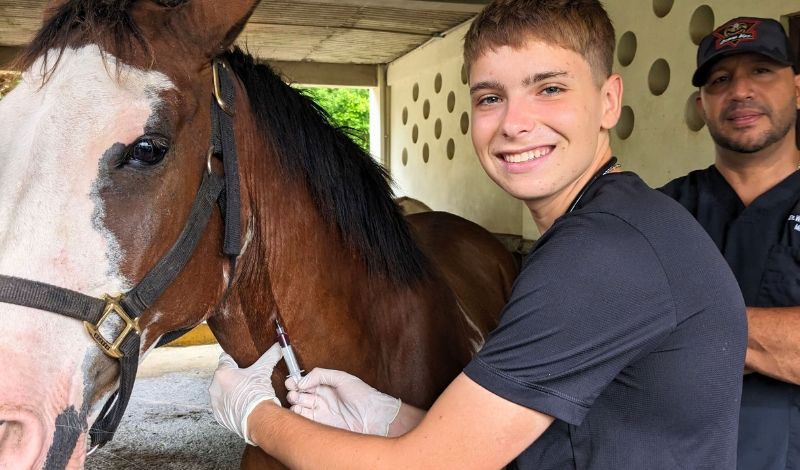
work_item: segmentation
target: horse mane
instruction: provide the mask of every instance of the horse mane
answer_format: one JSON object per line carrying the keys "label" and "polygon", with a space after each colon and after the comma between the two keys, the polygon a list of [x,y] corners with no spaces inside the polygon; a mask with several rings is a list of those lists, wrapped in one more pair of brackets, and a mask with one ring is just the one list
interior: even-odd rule
{"label": "horse mane", "polygon": [[303,180],[310,190],[313,201],[326,223],[334,225],[346,241],[363,259],[371,273],[380,273],[393,280],[409,284],[424,277],[428,266],[427,259],[412,238],[408,225],[394,202],[388,174],[370,155],[353,142],[344,129],[331,124],[330,116],[306,95],[288,85],[266,64],[259,62],[237,47],[223,55],[244,85],[259,127],[273,144],[281,167],[289,177]]}
{"label": "horse mane", "polygon": [[[137,49],[152,57],[152,51],[149,42],[135,22],[130,14],[130,9],[137,0],[65,0],[55,8],[47,12],[45,22],[28,46],[16,59],[13,65],[19,70],[26,70],[41,57],[45,58],[43,65],[45,75],[53,70],[60,60],[64,50],[69,47],[77,48],[89,44],[108,44],[121,54],[130,53]],[[179,6],[188,0],[154,0],[159,4],[170,8]],[[54,48],[59,53],[51,63],[47,53]]]}

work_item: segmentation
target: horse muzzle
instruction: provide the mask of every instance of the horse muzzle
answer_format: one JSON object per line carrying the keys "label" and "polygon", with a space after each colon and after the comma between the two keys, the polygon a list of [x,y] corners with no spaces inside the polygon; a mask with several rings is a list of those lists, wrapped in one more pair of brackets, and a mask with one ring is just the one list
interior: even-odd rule
{"label": "horse muzzle", "polygon": [[44,447],[46,434],[44,423],[34,412],[18,408],[7,409],[3,406],[0,410],[0,468],[39,468],[43,466],[47,451]]}
{"label": "horse muzzle", "polygon": [[[22,307],[3,305],[0,309],[0,320],[8,333],[8,340],[0,346],[0,464],[0,468],[50,469],[79,468],[83,465],[90,414],[97,412],[97,403],[115,387],[118,370],[113,360],[101,353],[86,333],[78,321]],[[41,338],[59,337],[57,341],[41,345]]]}

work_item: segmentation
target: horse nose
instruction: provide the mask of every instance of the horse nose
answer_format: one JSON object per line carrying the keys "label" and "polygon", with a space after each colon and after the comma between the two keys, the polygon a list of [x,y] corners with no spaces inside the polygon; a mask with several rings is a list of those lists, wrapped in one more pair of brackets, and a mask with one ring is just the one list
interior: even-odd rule
{"label": "horse nose", "polygon": [[0,468],[42,468],[46,451],[44,447],[45,439],[44,426],[40,419],[33,412],[19,411],[4,411],[0,407]]}

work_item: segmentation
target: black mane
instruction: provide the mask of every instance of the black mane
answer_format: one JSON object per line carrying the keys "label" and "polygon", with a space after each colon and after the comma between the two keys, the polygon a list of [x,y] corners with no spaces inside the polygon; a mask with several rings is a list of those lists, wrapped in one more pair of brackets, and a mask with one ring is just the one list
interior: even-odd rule
{"label": "black mane", "polygon": [[387,173],[372,157],[353,142],[344,130],[331,125],[329,116],[313,101],[297,90],[289,86],[265,64],[256,62],[253,57],[237,48],[224,55],[246,88],[253,112],[259,125],[278,150],[280,164],[289,176],[304,180],[320,213],[325,221],[336,226],[344,238],[361,256],[371,272],[383,274],[394,280],[409,283],[421,278],[426,274],[427,261],[410,234],[409,228],[394,201]]}
{"label": "black mane", "polygon": [[[136,0],[66,0],[55,10],[49,12],[46,21],[26,49],[17,59],[14,65],[20,70],[28,69],[39,57],[46,57],[48,63],[43,64],[46,71],[52,71],[60,59],[63,52],[67,47],[77,48],[89,44],[105,44],[113,46],[117,51],[132,51],[138,48],[150,55],[150,47],[149,43],[131,17],[129,10]],[[55,58],[44,56],[52,49],[59,51]],[[178,2],[169,3],[165,0],[158,2],[165,6],[175,6]]]}
{"label": "black mane", "polygon": [[[126,55],[140,50],[147,57],[153,58],[150,43],[132,18],[130,10],[138,0],[65,0],[56,8],[46,12],[44,23],[27,47],[16,59],[13,65],[17,70],[27,70],[39,57],[45,57],[44,72],[50,73],[58,63],[64,50],[69,47],[76,48],[89,44],[110,46],[117,54]],[[152,0],[167,9],[177,8],[185,4],[190,0]],[[51,50],[59,51],[54,59],[45,55]],[[108,52],[101,47],[101,53]]]}

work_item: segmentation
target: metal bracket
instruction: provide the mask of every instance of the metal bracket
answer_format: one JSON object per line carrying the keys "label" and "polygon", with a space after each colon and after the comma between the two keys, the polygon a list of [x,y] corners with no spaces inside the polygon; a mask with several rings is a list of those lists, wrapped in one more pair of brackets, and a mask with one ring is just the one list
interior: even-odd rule
{"label": "metal bracket", "polygon": [[[118,348],[131,331],[135,331],[136,334],[141,334],[141,330],[138,324],[138,318],[131,319],[120,304],[124,295],[112,296],[106,294],[102,297],[106,302],[103,314],[96,325],[86,321],[83,322],[88,333],[104,353],[113,358],[119,359],[125,355]],[[123,321],[125,325],[123,329],[113,342],[108,341],[99,330],[101,326],[112,314],[115,315]]]}
{"label": "metal bracket", "polygon": [[219,59],[214,59],[212,62],[213,90],[216,101],[219,106],[224,112],[230,116],[234,116],[234,110],[233,105],[226,102],[225,101],[222,95],[220,78],[219,73],[220,73],[219,68],[227,70],[227,64],[223,61]]}

